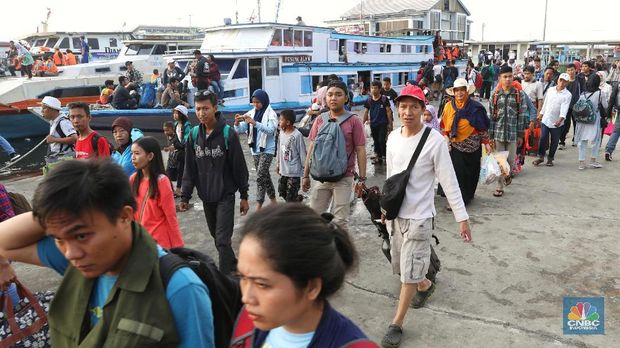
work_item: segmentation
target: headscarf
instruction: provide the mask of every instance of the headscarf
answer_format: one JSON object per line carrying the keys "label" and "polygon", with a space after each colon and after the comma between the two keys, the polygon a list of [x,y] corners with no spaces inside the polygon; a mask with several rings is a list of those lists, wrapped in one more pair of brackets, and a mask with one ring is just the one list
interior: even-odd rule
{"label": "headscarf", "polygon": [[[487,112],[483,105],[467,96],[465,100],[460,102],[455,100],[445,105],[442,121],[445,127],[450,127],[449,137],[458,141],[468,137],[474,129],[480,129],[487,130],[490,125],[490,120],[487,115]],[[466,119],[469,123],[465,129],[469,129],[469,134],[457,134],[457,131],[463,126],[459,127],[459,121],[462,119]]]}
{"label": "headscarf", "polygon": [[606,84],[607,78],[607,72],[605,71],[597,71],[597,73],[599,76],[601,80],[600,83],[600,88],[603,89],[607,83]]}
{"label": "headscarf", "polygon": [[[269,97],[266,91],[260,89],[256,89],[252,95],[252,98],[256,98],[262,103],[262,108],[255,110],[254,116],[253,118],[256,123],[262,122],[263,116],[270,103]],[[249,128],[249,133],[252,137],[252,142],[250,145],[252,148],[257,142],[257,133],[251,124]]]}
{"label": "headscarf", "polygon": [[432,120],[428,123],[424,122],[424,124],[430,127],[439,131],[440,130],[438,117],[436,108],[432,105],[428,104],[427,106],[426,104],[426,110],[430,112],[432,116]]}
{"label": "headscarf", "polygon": [[327,106],[326,99],[327,92],[328,88],[327,86],[322,86],[324,87],[320,87],[317,91],[317,94],[316,99],[317,99],[316,103],[319,104],[321,109]]}

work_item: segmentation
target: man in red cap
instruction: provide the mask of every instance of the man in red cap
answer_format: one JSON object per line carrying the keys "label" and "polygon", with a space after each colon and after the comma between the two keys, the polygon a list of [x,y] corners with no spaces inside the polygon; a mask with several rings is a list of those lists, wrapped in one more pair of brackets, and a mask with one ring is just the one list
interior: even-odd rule
{"label": "man in red cap", "polygon": [[402,203],[397,218],[386,221],[391,236],[391,256],[393,273],[401,275],[401,287],[397,311],[382,341],[382,347],[397,347],[401,344],[403,322],[410,304],[414,308],[422,308],[435,289],[435,285],[426,278],[430,262],[432,233],[436,211],[434,205],[434,180],[436,176],[442,186],[459,227],[461,238],[465,241],[471,241],[471,232],[466,211],[446,142],[440,133],[433,131],[422,123],[421,118],[425,109],[426,99],[423,92],[419,87],[411,85],[403,88],[400,95],[395,99],[400,120],[402,126],[391,132],[388,138],[386,156],[387,178],[406,170],[419,143],[422,149],[411,171]]}

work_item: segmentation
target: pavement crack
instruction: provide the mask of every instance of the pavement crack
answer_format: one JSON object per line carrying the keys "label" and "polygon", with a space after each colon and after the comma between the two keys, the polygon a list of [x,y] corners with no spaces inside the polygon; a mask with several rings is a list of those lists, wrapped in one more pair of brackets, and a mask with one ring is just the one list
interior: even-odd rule
{"label": "pavement crack", "polygon": [[[597,346],[586,344],[588,343],[562,337],[551,333],[540,330],[534,330],[502,320],[485,318],[474,315],[430,305],[426,305],[422,310],[427,310],[459,319],[466,320],[517,331],[526,334],[536,336],[548,342],[557,342],[569,347],[586,348],[594,348]],[[389,292],[379,292],[356,284],[350,281],[345,281],[345,283],[356,289],[372,294],[382,296],[394,300],[398,300],[398,297]]]}

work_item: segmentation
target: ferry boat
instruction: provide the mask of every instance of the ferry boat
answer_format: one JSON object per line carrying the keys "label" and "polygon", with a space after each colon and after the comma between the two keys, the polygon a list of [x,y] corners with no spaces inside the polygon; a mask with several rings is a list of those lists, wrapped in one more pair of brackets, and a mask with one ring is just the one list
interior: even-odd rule
{"label": "ferry boat", "polygon": [[29,35],[23,39],[30,44],[30,53],[34,56],[42,56],[46,57],[53,54],[55,49],[58,48],[64,53],[69,48],[77,57],[81,56],[81,41],[80,37],[83,35],[90,48],[89,52],[92,61],[105,60],[110,60],[116,58],[120,52],[123,45],[122,41],[126,33],[118,32],[88,32],[84,33],[68,32],[47,32],[45,33],[37,33]]}
{"label": "ferry boat", "polygon": [[[200,49],[203,55],[212,54],[219,67],[224,88],[224,105],[218,108],[225,114],[245,112],[251,108],[250,99],[256,89],[265,89],[270,97],[270,104],[276,111],[288,108],[300,110],[310,107],[316,85],[330,74],[335,74],[355,92],[354,102],[360,104],[368,97],[358,94],[356,88],[361,81],[380,80],[385,77],[391,77],[394,90],[399,91],[410,80],[415,80],[421,62],[433,59],[432,36],[413,36],[391,37],[369,36],[338,33],[332,28],[292,25],[277,23],[254,23],[250,24],[228,25],[205,29],[205,37]],[[139,109],[135,110],[98,110],[92,112],[94,127],[109,128],[114,118],[121,115],[133,118],[135,126],[148,131],[161,131],[162,122],[170,119],[171,109]],[[187,64],[195,58],[190,50],[167,56],[182,64]],[[459,63],[461,72],[464,66]]]}
{"label": "ferry boat", "polygon": [[53,96],[59,99],[63,105],[77,101],[81,101],[93,104],[99,99],[100,92],[106,79],[118,81],[118,77],[126,72],[125,62],[131,60],[135,68],[143,73],[145,80],[152,74],[153,69],[164,69],[166,65],[164,54],[196,49],[201,45],[202,39],[167,33],[158,39],[156,34],[152,34],[140,39],[124,40],[121,50],[117,58],[107,61],[97,61],[90,63],[59,67],[60,75],[51,77],[35,77],[28,79],[21,77],[3,78],[0,82],[0,134],[8,139],[39,136],[49,132],[49,124],[28,109],[38,108],[41,99],[45,96]]}

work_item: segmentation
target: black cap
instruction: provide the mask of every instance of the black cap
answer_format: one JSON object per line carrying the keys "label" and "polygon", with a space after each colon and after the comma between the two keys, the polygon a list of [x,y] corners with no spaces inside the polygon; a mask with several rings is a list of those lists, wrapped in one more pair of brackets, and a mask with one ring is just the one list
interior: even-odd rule
{"label": "black cap", "polygon": [[126,61],[125,64],[126,67],[131,64],[133,64],[133,62],[131,61]]}

